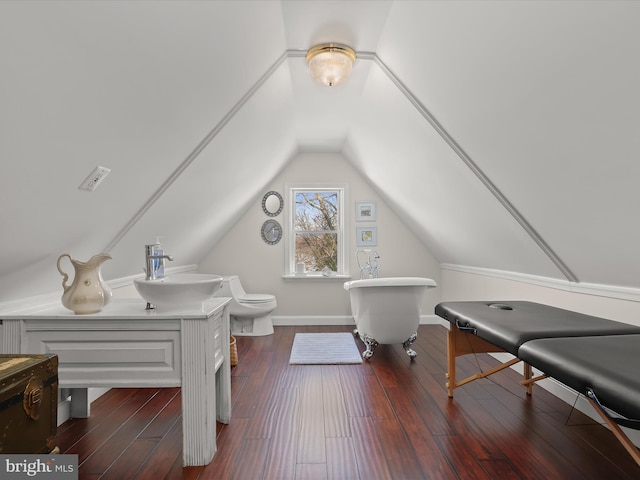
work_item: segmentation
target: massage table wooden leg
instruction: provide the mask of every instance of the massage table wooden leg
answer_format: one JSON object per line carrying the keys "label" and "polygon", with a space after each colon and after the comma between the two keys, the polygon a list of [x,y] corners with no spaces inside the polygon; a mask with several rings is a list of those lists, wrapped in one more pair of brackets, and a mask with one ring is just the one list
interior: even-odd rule
{"label": "massage table wooden leg", "polygon": [[587,395],[586,397],[589,402],[611,430],[614,435],[631,456],[640,467],[640,453],[638,449],[629,438],[622,430],[619,425],[612,420],[592,398]]}
{"label": "massage table wooden leg", "polygon": [[[454,389],[474,380],[487,377],[495,373],[518,363],[520,359],[516,358],[501,364],[487,371],[466,378],[458,382],[456,380],[456,357],[468,354],[499,352],[504,352],[504,350],[472,334],[464,332],[452,324],[447,337],[447,357],[448,371],[446,375],[448,395],[452,399]],[[531,369],[525,363],[525,380],[531,379]],[[532,386],[527,384],[527,393],[530,394]]]}

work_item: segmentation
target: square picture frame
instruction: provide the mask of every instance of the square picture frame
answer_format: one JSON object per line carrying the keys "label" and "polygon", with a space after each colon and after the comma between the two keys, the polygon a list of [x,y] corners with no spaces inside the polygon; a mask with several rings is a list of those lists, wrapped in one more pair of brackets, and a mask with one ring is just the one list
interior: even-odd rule
{"label": "square picture frame", "polygon": [[377,228],[374,226],[360,226],[356,228],[356,246],[377,246]]}
{"label": "square picture frame", "polygon": [[376,220],[376,203],[373,201],[364,201],[360,202],[356,202],[356,221],[360,222],[364,221],[368,221],[368,222]]}

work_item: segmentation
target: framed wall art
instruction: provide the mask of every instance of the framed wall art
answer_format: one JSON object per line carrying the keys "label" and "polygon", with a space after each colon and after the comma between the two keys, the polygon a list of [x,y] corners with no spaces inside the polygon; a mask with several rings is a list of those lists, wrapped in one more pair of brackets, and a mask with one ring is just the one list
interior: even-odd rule
{"label": "framed wall art", "polygon": [[377,228],[373,226],[362,226],[360,227],[356,227],[356,246],[377,246]]}
{"label": "framed wall art", "polygon": [[366,201],[364,202],[356,202],[356,221],[360,222],[363,221],[376,221],[376,203],[372,201]]}

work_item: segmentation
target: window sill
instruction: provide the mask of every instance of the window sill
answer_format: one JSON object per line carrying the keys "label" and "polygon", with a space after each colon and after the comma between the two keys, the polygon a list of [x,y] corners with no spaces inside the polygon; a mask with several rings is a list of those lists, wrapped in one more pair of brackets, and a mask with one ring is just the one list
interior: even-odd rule
{"label": "window sill", "polygon": [[281,277],[287,280],[330,280],[338,280],[343,281],[351,279],[351,275],[343,274],[338,274],[330,276],[326,276],[319,273],[317,274],[313,274],[285,274]]}

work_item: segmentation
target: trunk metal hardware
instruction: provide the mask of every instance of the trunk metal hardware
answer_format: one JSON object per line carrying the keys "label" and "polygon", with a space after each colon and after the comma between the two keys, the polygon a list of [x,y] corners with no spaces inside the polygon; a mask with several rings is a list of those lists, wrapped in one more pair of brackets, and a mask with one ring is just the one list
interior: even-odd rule
{"label": "trunk metal hardware", "polygon": [[31,377],[25,389],[23,401],[23,408],[27,416],[33,420],[39,420],[39,415],[40,407],[42,400],[42,382],[39,382],[35,377]]}

